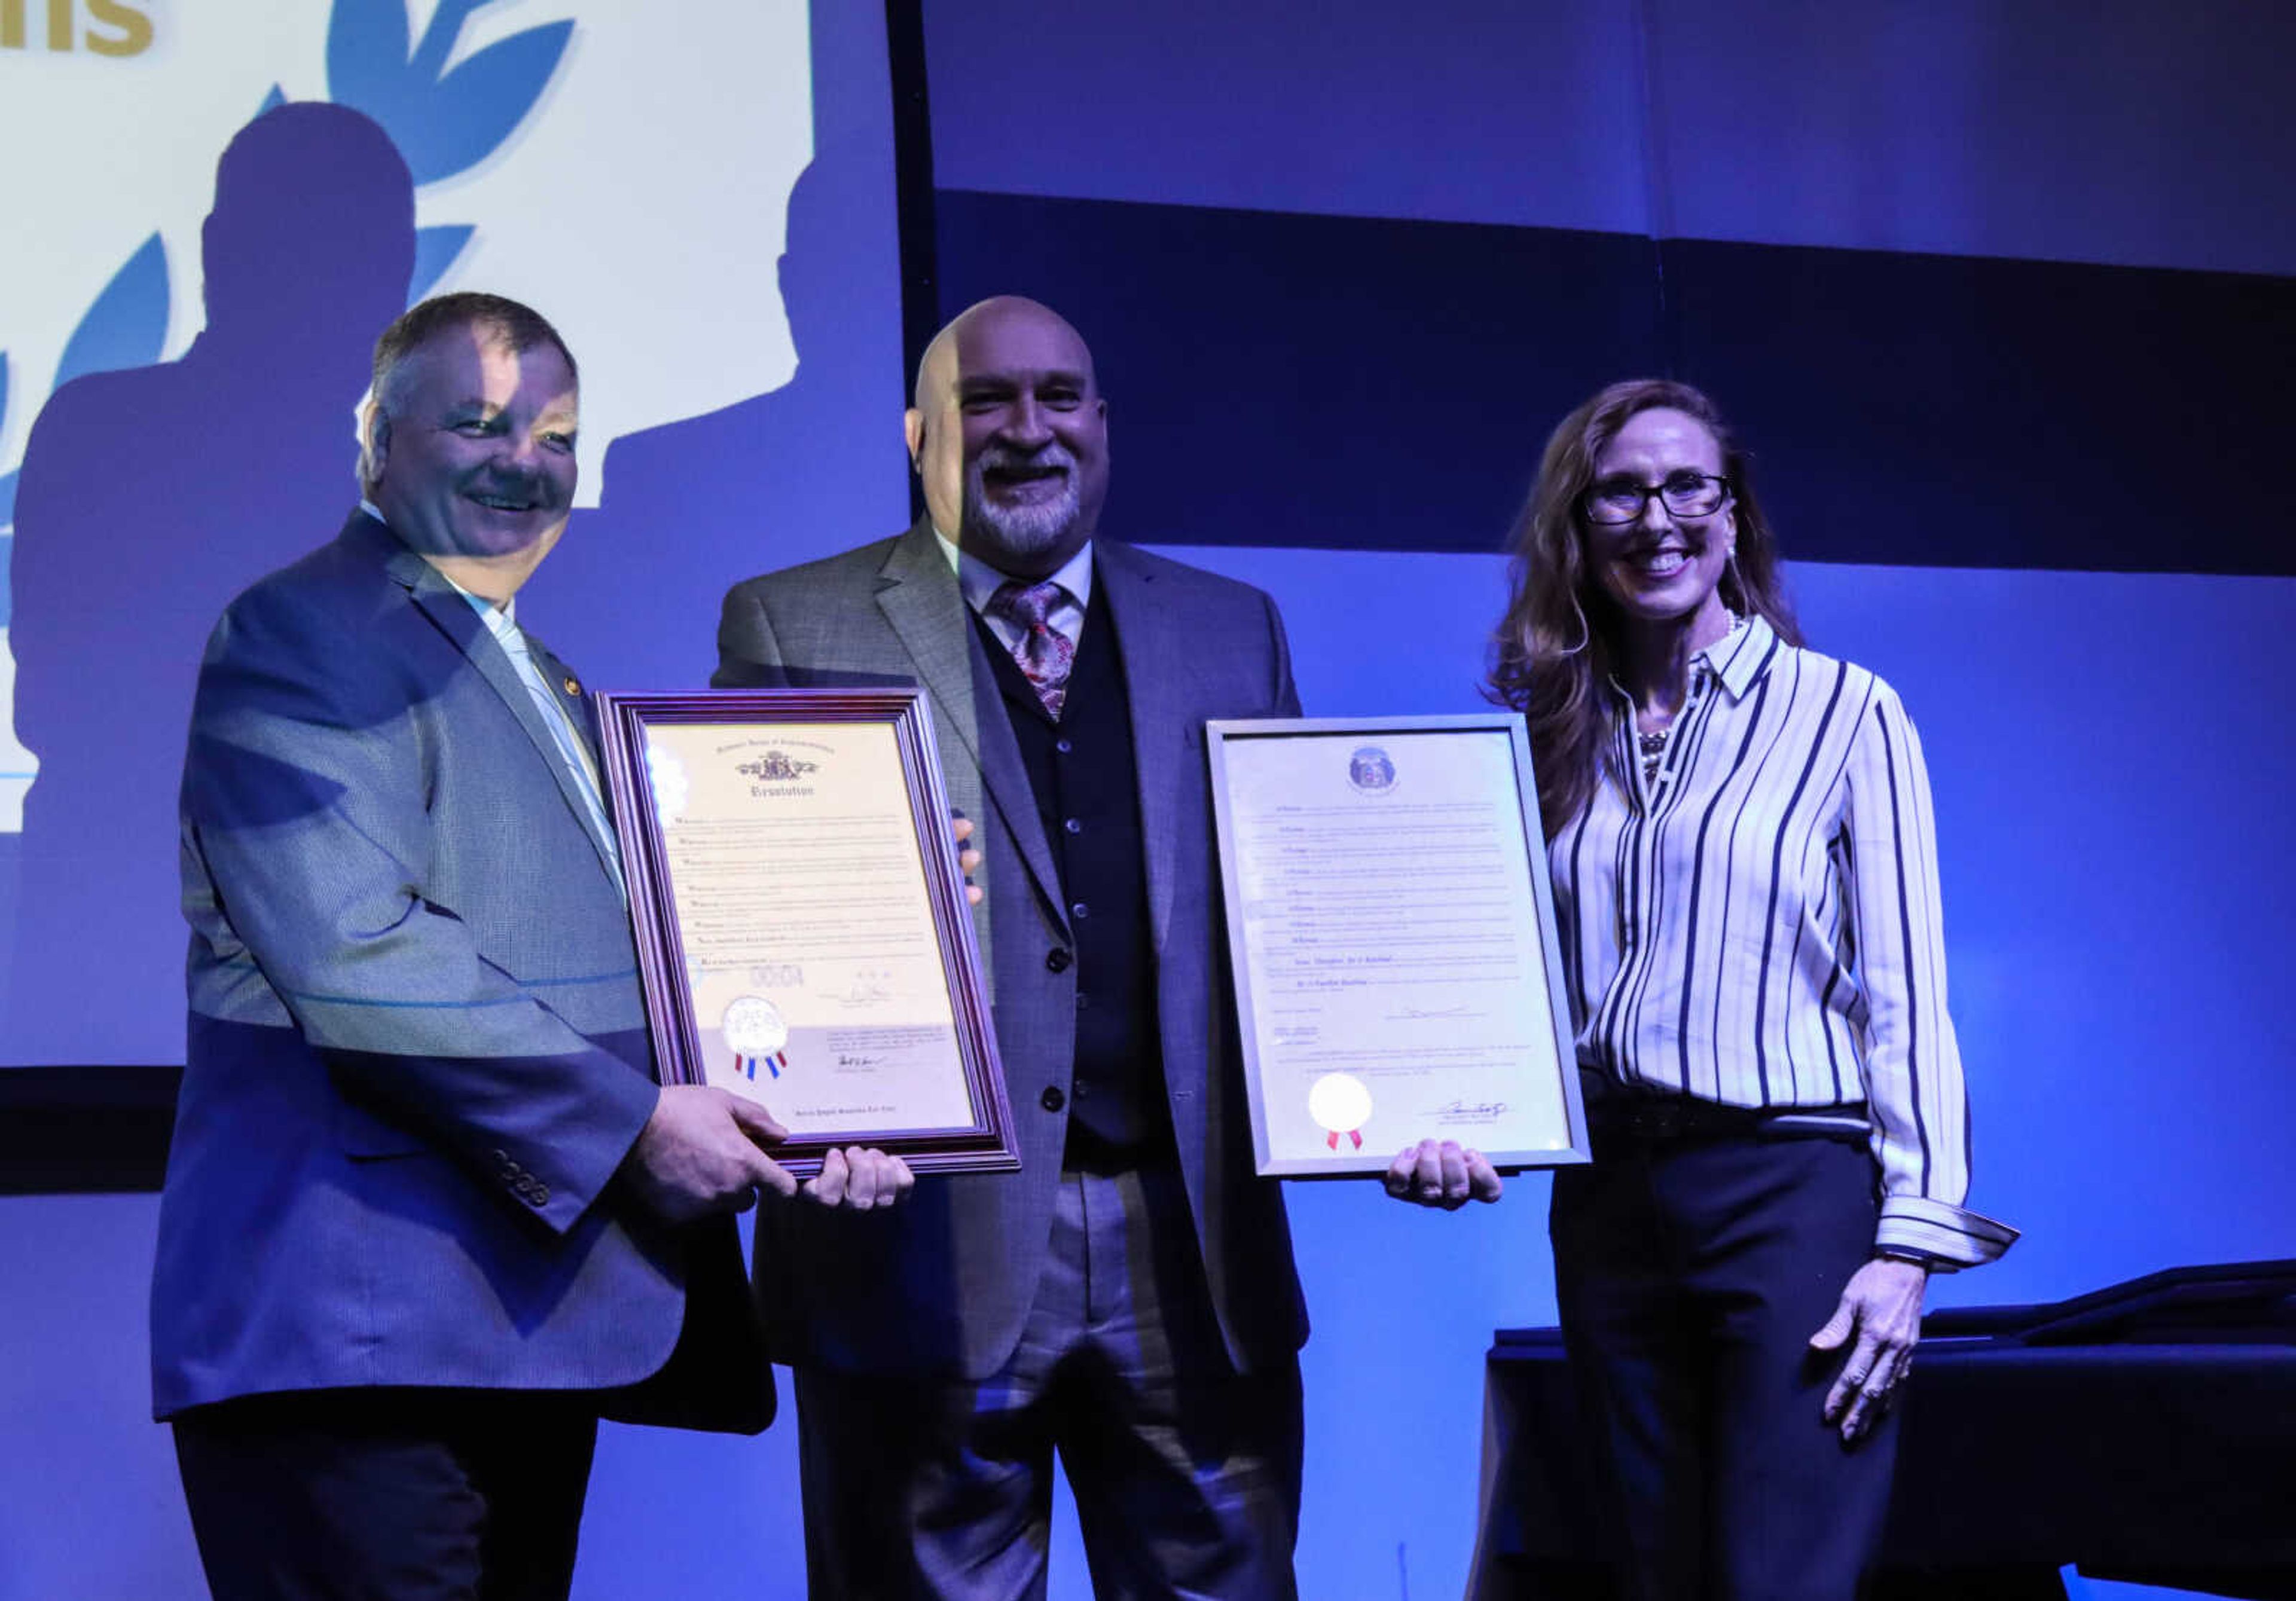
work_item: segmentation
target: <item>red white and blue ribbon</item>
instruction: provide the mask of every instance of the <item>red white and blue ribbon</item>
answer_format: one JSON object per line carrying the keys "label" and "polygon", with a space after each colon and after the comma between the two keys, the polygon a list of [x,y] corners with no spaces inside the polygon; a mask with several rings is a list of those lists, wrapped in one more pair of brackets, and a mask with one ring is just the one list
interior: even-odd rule
{"label": "red white and blue ribbon", "polygon": [[736,998],[726,1008],[720,1025],[727,1047],[733,1052],[734,1074],[749,1082],[755,1082],[761,1063],[776,1080],[787,1064],[786,1050],[791,1032],[779,1009],[763,996],[747,995]]}

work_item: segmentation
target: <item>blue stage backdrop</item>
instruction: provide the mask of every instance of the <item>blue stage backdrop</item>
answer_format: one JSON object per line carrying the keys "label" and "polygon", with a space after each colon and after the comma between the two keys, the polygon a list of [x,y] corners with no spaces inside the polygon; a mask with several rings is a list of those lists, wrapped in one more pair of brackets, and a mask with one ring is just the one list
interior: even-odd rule
{"label": "blue stage backdrop", "polygon": [[[2269,713],[2296,619],[2296,557],[2274,532],[2287,448],[2273,383],[2296,355],[2296,212],[2277,200],[2296,160],[2296,15],[2250,0],[1817,4],[1806,0],[1340,0],[1307,13],[1267,0],[1172,0],[1046,17],[1019,0],[926,0],[940,311],[999,290],[1036,293],[1069,314],[1095,348],[1112,413],[1110,530],[1267,586],[1283,605],[1311,713],[1471,709],[1505,566],[1496,550],[1547,429],[1596,384],[1669,371],[1712,388],[1753,444],[1812,641],[1890,677],[1922,728],[1936,783],[1954,1005],[1971,1071],[1979,1206],[2027,1230],[2003,1264],[1935,1285],[1943,1303],[2047,1300],[2178,1262],[2296,1255],[2296,1189],[2271,1139],[2296,1116],[2296,1045],[2279,942],[2296,875],[2275,839],[2296,766]],[[342,306],[372,252],[410,250],[417,276],[470,225],[439,282],[499,283],[554,310],[578,305],[595,240],[645,246],[610,306],[640,317],[626,369],[709,390],[683,402],[592,365],[614,323],[566,316],[587,370],[594,508],[583,513],[521,612],[601,685],[698,682],[725,582],[892,530],[904,520],[882,41],[872,4],[814,6],[811,157],[783,167],[688,141],[629,178],[575,88],[593,8],[582,0],[435,4],[473,36],[425,71],[569,17],[576,27],[521,127],[567,124],[578,247],[484,272],[481,191],[516,148],[444,177],[402,142],[403,177],[342,127],[333,171],[390,193],[393,239],[344,252]],[[20,940],[8,968],[86,1044],[12,1060],[174,1060],[168,791],[189,663],[145,654],[166,628],[193,639],[229,586],[322,533],[348,492],[348,412],[381,295],[320,366],[321,333],[236,366],[245,416],[198,404],[194,306],[121,361],[141,430],[92,427],[59,515],[102,504],[106,562],[56,594],[48,639],[92,687],[89,826],[103,829],[70,933]],[[1310,1313],[1302,1589],[1311,1598],[1456,1597],[1472,1557],[1483,1352],[1493,1326],[1553,1321],[1544,1181],[1521,1179],[1500,1206],[1448,1217],[1405,1212],[1362,1185],[1292,1187]],[[153,1204],[134,1196],[2,1201],[0,1599],[197,1593],[164,1435],[145,1423],[140,1310]],[[594,1485],[578,1596],[801,1594],[792,1428],[755,1442],[611,1430]],[[379,220],[239,222],[213,193],[213,156],[244,116],[217,120],[174,234],[158,211],[83,245],[42,355],[16,356],[16,291],[0,300],[12,382],[0,468],[12,465],[78,315],[160,230],[172,274],[212,204],[209,247],[326,255]],[[250,526],[232,530],[128,472],[155,462],[223,473]],[[693,73],[755,71],[709,25],[752,10],[710,4],[660,22]],[[20,654],[17,727],[43,764],[19,842],[30,861],[49,774],[34,654]],[[0,52],[0,118],[25,72],[133,69],[88,48]],[[287,96],[352,104],[396,137],[391,99],[331,94],[324,49]],[[718,247],[709,231],[739,208],[763,208],[789,246]],[[632,220],[622,189],[668,177],[711,195]],[[777,365],[705,325],[752,326],[768,305],[787,330]],[[267,508],[287,461],[310,464],[309,519]],[[1052,1594],[1088,1593],[1064,1511]],[[135,819],[100,792],[131,775],[162,792]],[[192,6],[151,7],[158,55]],[[38,634],[22,587],[11,636]],[[39,483],[36,429],[18,509]]]}

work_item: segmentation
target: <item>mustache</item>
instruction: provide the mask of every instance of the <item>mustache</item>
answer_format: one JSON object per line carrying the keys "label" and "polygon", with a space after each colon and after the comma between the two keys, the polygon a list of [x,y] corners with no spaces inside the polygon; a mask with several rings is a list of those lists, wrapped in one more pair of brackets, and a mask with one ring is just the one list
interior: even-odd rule
{"label": "mustache", "polygon": [[1056,442],[1050,442],[1036,449],[1024,451],[1001,446],[985,447],[974,458],[973,470],[977,474],[996,470],[1057,468],[1072,471],[1076,464],[1073,454],[1065,447]]}
{"label": "mustache", "polygon": [[527,498],[545,503],[554,498],[551,480],[542,473],[506,472],[496,471],[466,481],[463,488],[466,493],[485,494],[504,498]]}

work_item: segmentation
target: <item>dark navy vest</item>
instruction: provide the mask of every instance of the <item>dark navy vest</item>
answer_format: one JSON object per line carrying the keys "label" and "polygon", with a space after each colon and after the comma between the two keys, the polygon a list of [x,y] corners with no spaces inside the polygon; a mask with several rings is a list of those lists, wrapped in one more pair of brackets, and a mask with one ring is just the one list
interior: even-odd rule
{"label": "dark navy vest", "polygon": [[1070,671],[1061,718],[1055,725],[996,632],[977,616],[1052,850],[1074,940],[1077,966],[1077,1032],[1067,1155],[1071,1166],[1103,1171],[1167,1158],[1172,1137],[1161,1070],[1155,980],[1133,734],[1115,624],[1096,582]]}

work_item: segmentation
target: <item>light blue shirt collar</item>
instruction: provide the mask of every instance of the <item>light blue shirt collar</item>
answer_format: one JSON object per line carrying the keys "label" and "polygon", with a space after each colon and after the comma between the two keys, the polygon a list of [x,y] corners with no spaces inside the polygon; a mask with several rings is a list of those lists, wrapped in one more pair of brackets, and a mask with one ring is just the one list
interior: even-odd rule
{"label": "light blue shirt collar", "polygon": [[[609,869],[617,885],[627,892],[614,845],[615,836],[605,804],[599,771],[584,739],[576,727],[574,709],[563,702],[545,678],[529,644],[515,622],[514,597],[498,604],[467,589],[433,564],[433,571],[469,603],[484,622],[499,648],[506,657],[557,746],[561,760],[576,780],[589,824],[604,847]],[[388,521],[370,501],[362,498],[360,508],[388,528]],[[575,694],[574,680],[568,678],[565,692],[569,697]]]}
{"label": "light blue shirt collar", "polygon": [[[515,632],[514,596],[498,604],[470,591],[433,563],[433,571],[477,610],[499,642]],[[389,529],[389,524],[381,511],[369,499],[362,497],[358,508]]]}
{"label": "light blue shirt collar", "polygon": [[[936,527],[935,533],[970,607],[981,613],[996,589],[1014,579],[965,549]],[[1051,578],[1070,595],[1079,614],[1089,606],[1093,576],[1092,542],[1088,540]]]}

